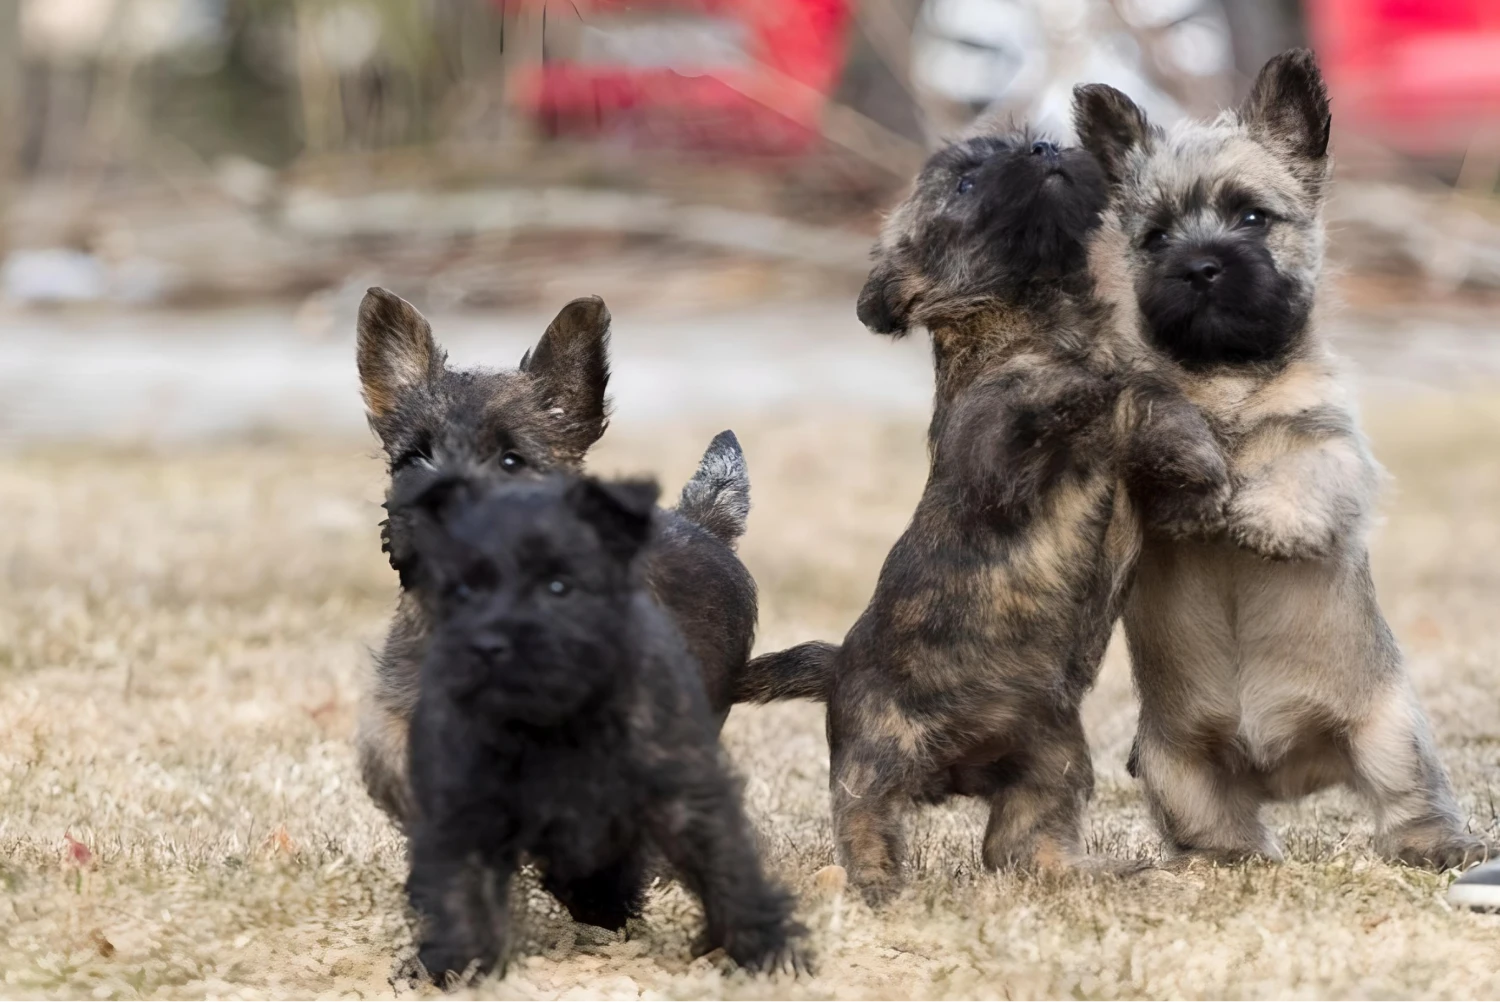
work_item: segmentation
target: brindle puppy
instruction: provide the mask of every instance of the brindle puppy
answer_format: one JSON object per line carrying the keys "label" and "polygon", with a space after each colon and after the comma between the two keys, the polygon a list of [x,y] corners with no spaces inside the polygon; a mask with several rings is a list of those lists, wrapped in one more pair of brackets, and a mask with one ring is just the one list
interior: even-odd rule
{"label": "brindle puppy", "polygon": [[1378,851],[1411,864],[1448,868],[1482,857],[1490,848],[1468,832],[1370,578],[1367,539],[1379,475],[1317,317],[1325,235],[1322,212],[1331,175],[1329,102],[1312,53],[1298,49],[1267,62],[1244,106],[1209,122],[1155,129],[1127,96],[1102,84],[1078,88],[1076,111],[1080,136],[1105,166],[1115,191],[1093,254],[1102,294],[1143,330],[1175,384],[1205,413],[1229,458],[1233,495],[1227,509],[1227,531],[1193,539],[1148,539],[1124,617],[1142,707],[1132,767],[1142,780],[1164,836],[1178,854],[1231,860],[1254,854],[1280,858],[1280,848],[1261,818],[1261,804],[1344,783],[1365,796],[1375,809]]}
{"label": "brindle puppy", "polygon": [[[503,478],[577,468],[606,427],[610,314],[599,298],[578,299],[566,305],[516,370],[460,370],[448,366],[426,320],[409,303],[377,287],[361,303],[358,326],[358,366],[370,422],[389,457],[390,498],[436,471]],[[647,587],[671,614],[701,670],[710,705],[721,724],[729,709],[736,679],[749,657],[756,623],[756,593],[753,580],[733,551],[749,511],[749,481],[742,450],[731,431],[716,436],[674,510],[662,513],[660,529],[642,558]],[[399,604],[362,709],[357,739],[365,784],[375,802],[404,827],[414,810],[407,777],[407,736],[418,693],[418,676],[429,638],[429,617],[408,592],[404,575]],[[382,542],[395,567],[411,569],[409,528],[398,511],[383,525]]]}
{"label": "brindle puppy", "polygon": [[1023,135],[982,132],[935,154],[885,228],[858,314],[873,331],[899,336],[922,324],[933,338],[937,387],[927,487],[912,520],[884,563],[874,598],[839,647],[816,642],[756,659],[736,695],[748,700],[827,695],[834,827],[839,856],[870,900],[878,902],[898,886],[903,852],[902,813],[907,802],[955,793],[989,797],[992,809],[981,855],[986,866],[1057,867],[1085,862],[1081,819],[1094,782],[1078,703],[1093,683],[1139,546],[1140,514],[1131,493],[1172,532],[1192,532],[1222,517],[1224,466],[1198,413],[1137,365],[1139,347],[1092,295],[1085,245],[1107,200],[1104,178],[1091,155]]}

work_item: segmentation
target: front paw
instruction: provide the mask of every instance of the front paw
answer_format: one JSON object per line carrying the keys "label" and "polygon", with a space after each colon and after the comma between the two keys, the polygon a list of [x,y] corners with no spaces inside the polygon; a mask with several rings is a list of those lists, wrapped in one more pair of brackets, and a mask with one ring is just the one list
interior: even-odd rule
{"label": "front paw", "polygon": [[807,930],[793,921],[736,930],[727,935],[724,945],[725,951],[739,966],[756,973],[796,975],[812,973],[812,955],[800,940]]}
{"label": "front paw", "polygon": [[1482,839],[1464,834],[1457,834],[1446,838],[1434,840],[1412,839],[1389,854],[1395,860],[1408,866],[1439,871],[1464,868],[1494,858],[1500,858],[1500,848]]}
{"label": "front paw", "polygon": [[1336,540],[1330,526],[1318,519],[1284,504],[1268,504],[1264,499],[1241,495],[1231,501],[1227,510],[1229,538],[1237,545],[1272,560],[1283,561],[1314,560],[1326,558],[1333,552]]}
{"label": "front paw", "polygon": [[1228,506],[1231,490],[1226,482],[1199,482],[1174,486],[1162,485],[1141,500],[1143,521],[1153,530],[1172,539],[1183,540],[1193,539],[1206,540],[1221,536],[1228,527]]}
{"label": "front paw", "polygon": [[476,950],[463,948],[457,944],[434,941],[422,943],[416,960],[430,980],[440,988],[450,989],[471,983],[495,968],[496,958],[491,951],[484,951],[487,955],[476,956]]}

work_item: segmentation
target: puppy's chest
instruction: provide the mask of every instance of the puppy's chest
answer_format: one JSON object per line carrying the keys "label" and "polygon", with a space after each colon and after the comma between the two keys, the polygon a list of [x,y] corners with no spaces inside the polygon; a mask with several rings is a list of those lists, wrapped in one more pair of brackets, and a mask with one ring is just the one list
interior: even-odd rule
{"label": "puppy's chest", "polygon": [[1294,362],[1274,368],[1257,366],[1223,367],[1200,373],[1180,373],[1177,382],[1185,397],[1201,410],[1219,439],[1232,448],[1267,423],[1332,406],[1342,408],[1346,403],[1342,386],[1327,366],[1310,362]]}
{"label": "puppy's chest", "polygon": [[507,766],[513,777],[512,789],[527,833],[528,848],[535,852],[567,851],[588,846],[599,837],[607,839],[638,816],[644,800],[630,749],[622,743],[602,741],[592,745],[563,741],[551,746],[544,745],[525,749]]}

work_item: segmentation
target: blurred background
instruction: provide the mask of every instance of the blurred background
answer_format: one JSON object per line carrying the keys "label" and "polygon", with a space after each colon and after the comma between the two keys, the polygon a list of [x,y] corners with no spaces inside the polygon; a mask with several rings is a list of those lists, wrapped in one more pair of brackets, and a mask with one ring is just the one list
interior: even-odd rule
{"label": "blurred background", "polygon": [[[349,738],[398,585],[378,543],[386,473],[360,401],[353,354],[356,304],[377,283],[416,303],[456,363],[514,366],[565,301],[599,293],[613,310],[613,418],[589,468],[658,474],[671,498],[715,432],[732,426],[747,450],[755,503],[740,551],[760,589],[759,651],[845,634],[923,488],[932,373],[926,337],[875,338],[854,317],[874,233],[931,145],[991,105],[1064,134],[1072,85],[1102,80],[1128,91],[1158,119],[1209,114],[1241,97],[1264,59],[1296,43],[1315,45],[1332,90],[1338,177],[1329,209],[1334,342],[1351,361],[1375,452],[1394,477],[1372,548],[1375,579],[1475,832],[1500,833],[1500,630],[1500,0],[0,0],[0,890],[0,971],[11,994],[54,998],[383,996],[403,941],[404,844],[364,795]],[[1496,928],[1445,910],[1438,878],[1374,864],[1363,849],[1368,816],[1350,796],[1333,794],[1274,813],[1292,862],[1139,892],[985,877],[976,866],[982,804],[959,802],[916,823],[912,908],[857,921],[819,946],[828,980],[798,992],[809,997],[1474,997],[1500,994]],[[773,869],[799,892],[830,858],[822,709],[804,703],[734,710],[724,732]],[[693,925],[666,908],[645,938],[533,956],[506,997],[714,998],[728,990],[685,959]],[[1088,843],[1093,851],[1151,857],[1161,848],[1125,764],[1136,717],[1124,649],[1117,642],[1084,709],[1099,778]]]}
{"label": "blurred background", "polygon": [[[1412,378],[1449,359],[1464,373],[1495,371],[1473,332],[1500,280],[1500,3],[1487,0],[480,0],[3,0],[0,4],[0,310],[0,438],[172,438],[240,431],[300,433],[360,428],[350,349],[353,307],[365,286],[383,283],[442,319],[437,331],[461,356],[512,364],[552,310],[576,294],[604,294],[620,324],[618,397],[651,413],[726,403],[793,405],[815,391],[919,411],[926,405],[925,367],[858,334],[851,305],[879,219],[933,143],[991,105],[1065,134],[1071,86],[1098,79],[1130,92],[1158,119],[1207,114],[1240,97],[1264,58],[1296,43],[1316,46],[1333,90],[1340,182],[1329,222],[1352,330],[1396,378]],[[810,352],[807,366],[786,365],[787,351]]]}

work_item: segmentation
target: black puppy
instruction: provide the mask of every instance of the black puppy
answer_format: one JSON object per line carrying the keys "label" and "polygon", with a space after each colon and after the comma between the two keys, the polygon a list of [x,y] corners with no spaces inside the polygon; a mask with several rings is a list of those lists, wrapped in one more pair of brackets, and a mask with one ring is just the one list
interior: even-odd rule
{"label": "black puppy", "polygon": [[736,782],[721,758],[714,719],[696,663],[667,612],[644,586],[642,550],[654,537],[657,489],[653,481],[610,483],[562,474],[526,481],[436,476],[398,503],[412,535],[411,586],[432,624],[411,731],[409,769],[416,803],[408,894],[423,923],[419,959],[435,978],[504,966],[507,885],[524,856],[539,868],[546,888],[581,922],[616,929],[640,911],[649,846],[658,848],[704,905],[708,942],[748,969],[797,968],[791,898],[763,876]]}

